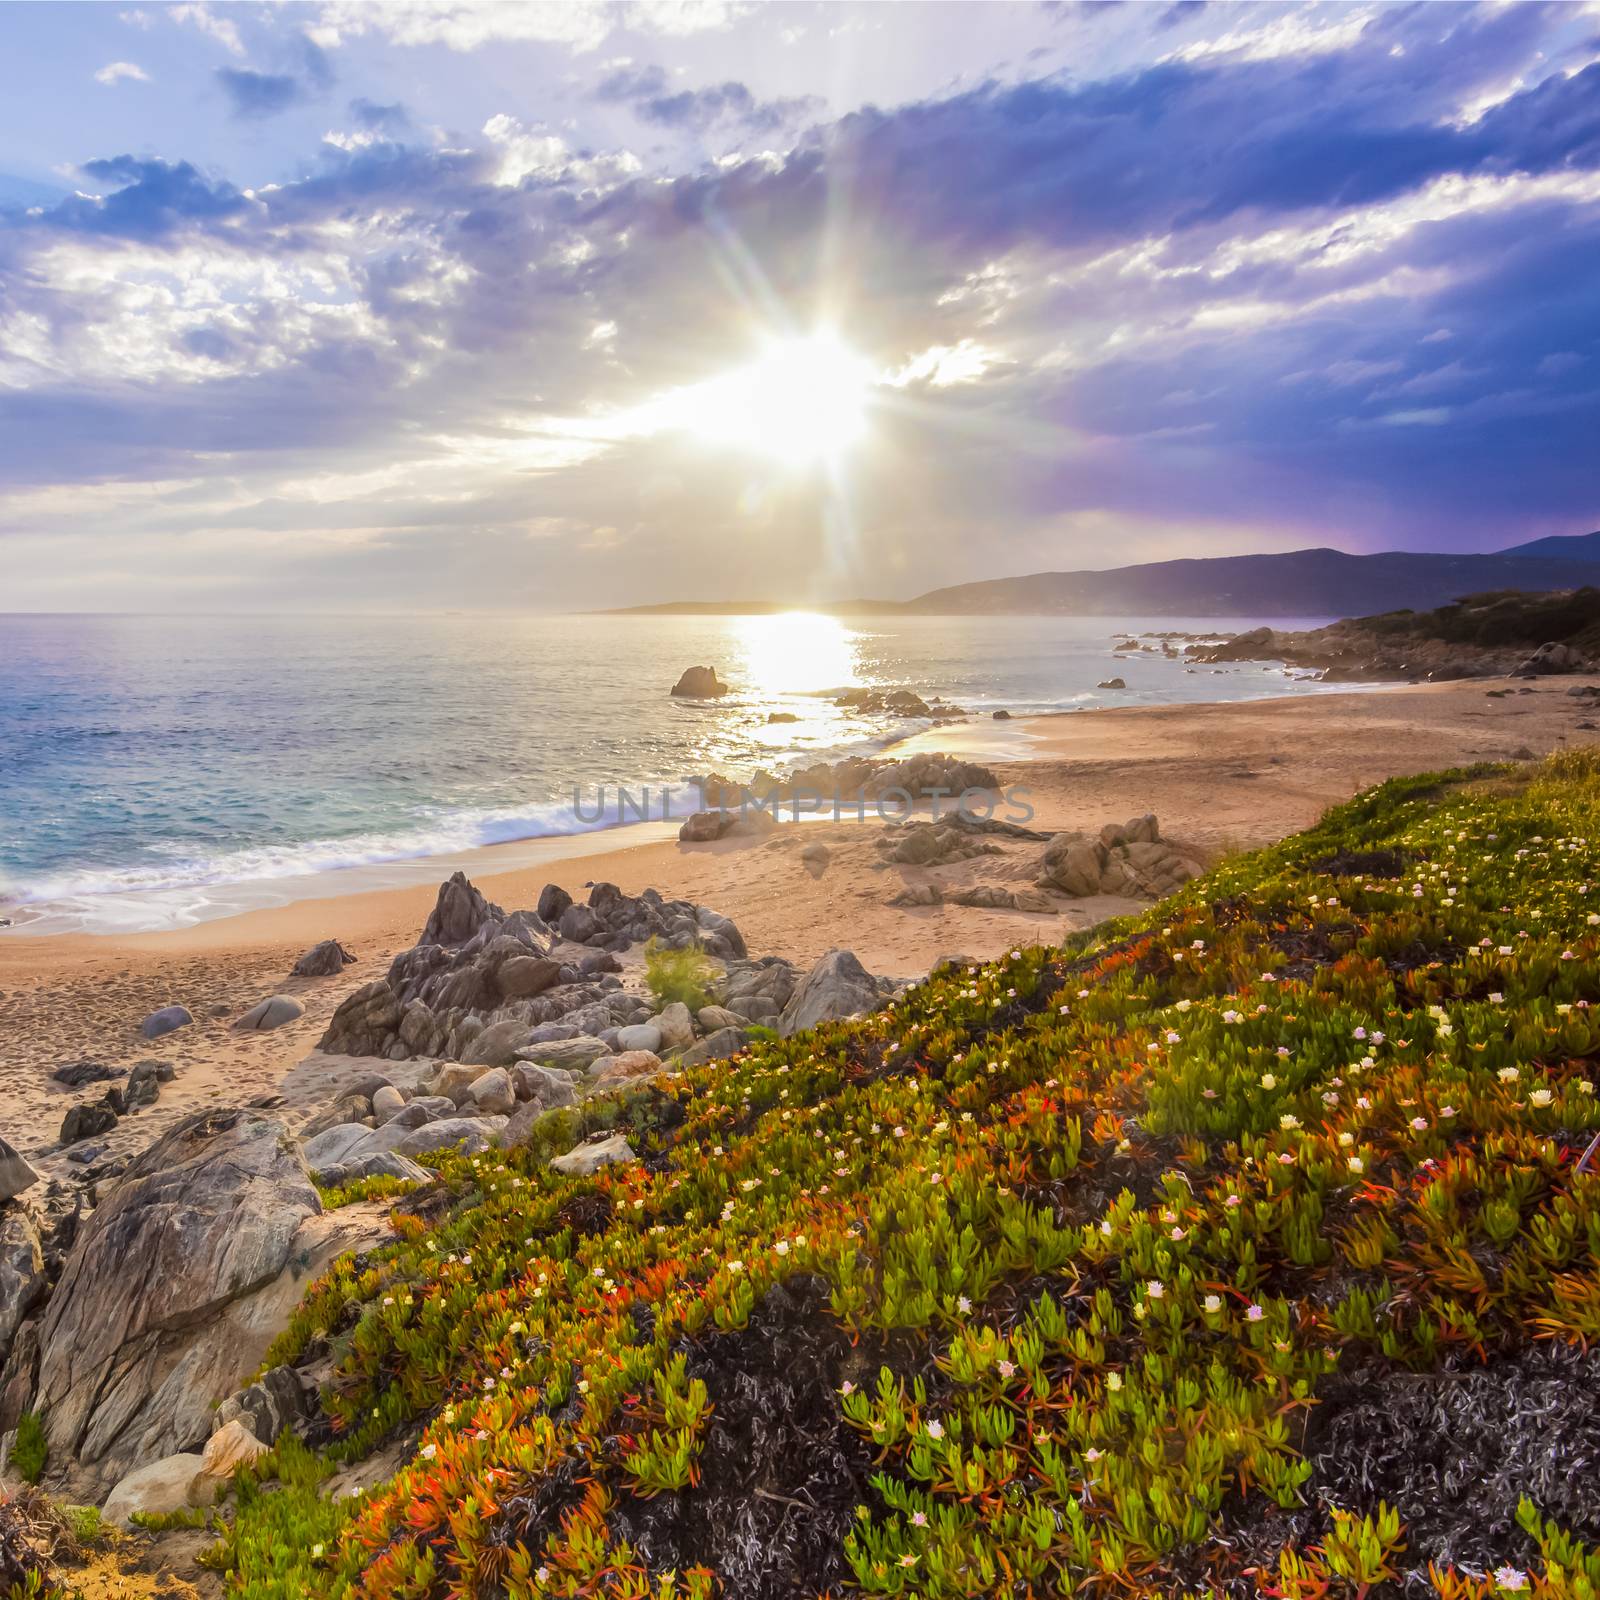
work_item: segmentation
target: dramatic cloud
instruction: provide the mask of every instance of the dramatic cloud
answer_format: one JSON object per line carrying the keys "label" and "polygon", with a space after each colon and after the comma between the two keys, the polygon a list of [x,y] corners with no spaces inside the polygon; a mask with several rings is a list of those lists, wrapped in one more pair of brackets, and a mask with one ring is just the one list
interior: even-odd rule
{"label": "dramatic cloud", "polygon": [[665,127],[705,132],[720,124],[734,124],[752,133],[768,133],[796,124],[820,110],[822,103],[818,97],[789,97],[760,102],[745,85],[732,81],[695,89],[671,90],[665,72],[657,66],[639,68],[630,65],[612,72],[599,84],[595,95],[602,101],[629,104],[641,119]]}
{"label": "dramatic cloud", "polygon": [[[247,181],[172,155],[111,155],[82,166],[78,193],[0,224],[0,535],[39,604],[77,569],[116,572],[122,591],[182,573],[186,604],[555,604],[721,592],[905,593],[990,572],[1313,543],[1482,549],[1600,525],[1600,274],[1600,48],[1567,7],[1272,9],[1182,6],[1065,16],[1060,28],[1144,29],[1138,60],[1117,72],[1015,78],[829,116],[812,98],[771,97],[759,75],[590,63],[574,94],[644,139],[638,150],[586,139],[569,119],[507,98],[461,132],[383,97],[351,100],[348,120],[280,182]],[[865,438],[834,474],[783,466],[665,426],[659,400],[741,367],[766,336],[830,326],[875,375]],[[476,48],[503,27],[589,30],[539,47],[585,48],[615,29],[667,29],[666,9],[422,6],[320,10],[326,47],[372,28],[419,51]],[[317,57],[251,34],[249,51],[291,86],[238,112],[264,116],[328,85]],[[710,130],[760,140],[712,161],[692,141]],[[708,38],[731,22],[689,7]]]}

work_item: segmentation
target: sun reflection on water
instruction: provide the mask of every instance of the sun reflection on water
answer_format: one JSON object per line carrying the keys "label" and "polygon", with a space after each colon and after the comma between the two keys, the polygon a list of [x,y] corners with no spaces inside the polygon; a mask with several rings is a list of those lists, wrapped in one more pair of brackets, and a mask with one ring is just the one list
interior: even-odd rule
{"label": "sun reflection on water", "polygon": [[857,634],[837,618],[821,614],[797,612],[738,619],[737,634],[745,655],[745,670],[752,694],[765,699],[855,686],[859,681],[856,669]]}

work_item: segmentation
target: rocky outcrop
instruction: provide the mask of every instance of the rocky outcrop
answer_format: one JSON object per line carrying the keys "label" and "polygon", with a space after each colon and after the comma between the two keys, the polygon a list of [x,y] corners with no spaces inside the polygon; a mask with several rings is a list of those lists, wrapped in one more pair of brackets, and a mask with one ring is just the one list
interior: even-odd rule
{"label": "rocky outcrop", "polygon": [[118,1186],[89,1218],[63,1269],[43,1322],[36,1408],[44,1414],[52,1451],[121,1472],[135,1462],[171,1454],[206,1437],[213,1404],[259,1356],[267,1330],[245,1309],[251,1297],[278,1279],[297,1252],[304,1253],[302,1227],[322,1210],[304,1163],[284,1124],[257,1112],[231,1110],[202,1113],[179,1124],[131,1163]]}
{"label": "rocky outcrop", "polygon": [[639,996],[627,993],[615,973],[617,953],[651,940],[672,950],[695,947],[724,962],[745,959],[747,952],[737,926],[710,908],[665,899],[652,889],[635,898],[606,883],[593,884],[586,904],[578,904],[553,884],[540,896],[540,910],[506,914],[488,902],[459,874],[443,886],[420,944],[396,957],[385,976],[360,987],[339,1006],[319,1044],[322,1051],[392,1059],[441,1058],[488,1066],[509,1066],[544,1025],[570,1022],[574,1033],[597,1033],[647,1020],[653,1008]]}
{"label": "rocky outcrop", "polygon": [[895,986],[892,981],[869,974],[854,954],[848,950],[834,949],[821,957],[795,989],[777,1024],[778,1031],[784,1038],[822,1023],[857,1016],[873,1010],[893,995]]}
{"label": "rocky outcrop", "polygon": [[670,692],[672,697],[699,699],[710,699],[719,697],[729,692],[729,686],[719,681],[714,666],[693,666],[686,669]]}
{"label": "rocky outcrop", "polygon": [[354,963],[358,959],[335,938],[320,942],[305,952],[295,964],[291,971],[291,977],[312,978],[339,975],[345,966]]}
{"label": "rocky outcrop", "polygon": [[1563,643],[1545,642],[1515,669],[1518,674],[1541,676],[1571,674],[1589,670],[1589,662],[1579,651]]}
{"label": "rocky outcrop", "polygon": [[464,872],[457,871],[440,889],[436,904],[424,928],[420,942],[424,946],[449,946],[462,944],[474,938],[486,924],[503,922],[505,914],[482,895],[469,881]]}
{"label": "rocky outcrop", "polygon": [[1045,848],[1038,885],[1076,898],[1102,894],[1160,899],[1203,870],[1200,864],[1160,839],[1158,821],[1151,813],[1122,824],[1107,824],[1094,839],[1066,831],[1055,836]]}
{"label": "rocky outcrop", "polygon": [[1198,663],[1274,661],[1319,672],[1328,681],[1425,681],[1592,671],[1600,665],[1600,588],[1541,593],[1499,592],[1472,595],[1429,612],[1402,611],[1344,620],[1319,629],[1291,633],[1261,626],[1225,640],[1187,645],[1184,657]]}
{"label": "rocky outcrop", "polygon": [[906,801],[942,795],[951,806],[962,795],[996,791],[1001,787],[998,775],[991,769],[943,752],[921,752],[900,760],[855,756],[833,763],[821,762],[778,776],[761,770],[742,784],[715,773],[695,780],[706,806],[750,817],[757,802],[776,812],[783,809],[782,802],[798,800],[815,810],[818,796],[826,810],[835,800],[852,802],[850,814],[854,816],[854,801],[881,800],[887,805],[904,806]]}

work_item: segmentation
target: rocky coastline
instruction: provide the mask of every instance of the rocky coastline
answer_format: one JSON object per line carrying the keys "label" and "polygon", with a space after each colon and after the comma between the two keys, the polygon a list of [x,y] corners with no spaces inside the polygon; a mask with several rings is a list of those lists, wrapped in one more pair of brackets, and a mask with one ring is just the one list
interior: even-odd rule
{"label": "rocky coastline", "polygon": [[[1289,631],[1262,626],[1221,640],[1186,644],[1183,659],[1201,665],[1270,661],[1316,673],[1325,682],[1345,683],[1385,681],[1417,682],[1500,677],[1538,677],[1593,672],[1600,664],[1600,590],[1586,589],[1550,594],[1505,593],[1474,596],[1426,613],[1404,611],[1344,620],[1313,630]],[[1172,654],[1171,640],[1162,640],[1163,652]]]}
{"label": "rocky coastline", "polygon": [[[44,1485],[57,1496],[102,1506],[106,1521],[183,1516],[212,1502],[237,1468],[272,1448],[285,1431],[314,1434],[331,1351],[319,1340],[294,1367],[262,1367],[309,1281],[339,1254],[369,1249],[389,1237],[387,1196],[431,1189],[439,1163],[490,1149],[529,1149],[559,1173],[585,1173],[636,1160],[629,1120],[660,1105],[660,1084],[682,1073],[735,1062],[749,1045],[875,1011],[922,977],[873,973],[846,947],[806,965],[752,952],[735,922],[706,905],[594,882],[582,901],[552,883],[529,909],[504,911],[458,872],[443,884],[417,943],[337,1004],[314,1056],[335,1087],[321,1103],[302,1109],[273,1094],[188,1115],[129,1158],[107,1155],[100,1138],[159,1099],[173,1068],[152,1058],[126,1069],[78,1059],[56,1069],[58,1083],[86,1094],[66,1112],[57,1146],[71,1163],[47,1179],[10,1145],[0,1144],[0,1471],[15,1471],[31,1430],[40,1441]],[[959,811],[885,826],[872,851],[884,867],[934,871],[1015,850],[1032,866],[1034,888],[982,884],[949,890],[954,902],[997,910],[1051,911],[1075,895],[1157,896],[1201,870],[1201,862],[1164,842],[1152,815],[1087,834],[1050,832]],[[761,774],[739,793],[792,797],[810,782],[854,794],[962,795],[996,788],[992,770],[934,753],[905,760],[840,762],[782,780]],[[266,995],[231,1025],[237,1035],[278,1029],[302,1013],[293,995]],[[354,957],[331,938],[302,954],[292,975],[337,978]],[[135,1024],[153,1042],[194,1025],[187,1007],[169,1003]],[[814,874],[828,870],[827,847],[802,847]],[[929,904],[946,893],[934,882],[902,905]]]}

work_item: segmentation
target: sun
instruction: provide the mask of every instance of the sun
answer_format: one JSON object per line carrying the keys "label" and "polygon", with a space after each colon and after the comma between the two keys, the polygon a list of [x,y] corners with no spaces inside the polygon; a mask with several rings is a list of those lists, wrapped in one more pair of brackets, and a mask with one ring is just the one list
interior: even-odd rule
{"label": "sun", "polygon": [[807,336],[772,340],[752,363],[704,382],[674,391],[659,403],[657,423],[714,444],[759,452],[796,467],[833,462],[860,439],[865,430],[873,375],[868,363],[829,331]]}

